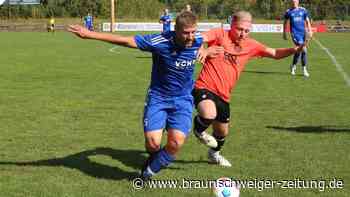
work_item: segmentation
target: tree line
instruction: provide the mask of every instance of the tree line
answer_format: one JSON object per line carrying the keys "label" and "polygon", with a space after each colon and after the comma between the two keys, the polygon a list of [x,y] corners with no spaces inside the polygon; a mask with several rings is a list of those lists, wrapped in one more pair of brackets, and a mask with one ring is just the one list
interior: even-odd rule
{"label": "tree line", "polygon": [[[290,6],[289,0],[116,0],[116,17],[122,19],[153,19],[158,19],[162,11],[166,6],[173,13],[181,11],[186,4],[190,4],[194,12],[202,19],[224,19],[235,11],[243,9],[252,12],[255,17],[269,19],[280,19],[283,15],[284,11]],[[95,17],[104,18],[108,18],[110,14],[110,0],[41,0],[41,5],[11,5],[3,4],[0,8],[0,16],[2,19],[9,18],[46,18],[51,16],[58,17],[83,17],[89,12]],[[350,0],[301,0],[301,5],[305,7],[309,10],[311,15],[314,20],[332,19],[350,20]]]}

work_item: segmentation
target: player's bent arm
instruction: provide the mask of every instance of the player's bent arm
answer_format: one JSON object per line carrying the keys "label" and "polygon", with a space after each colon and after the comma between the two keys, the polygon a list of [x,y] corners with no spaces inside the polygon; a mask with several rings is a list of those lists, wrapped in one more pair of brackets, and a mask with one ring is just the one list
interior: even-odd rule
{"label": "player's bent arm", "polygon": [[280,59],[284,58],[301,51],[303,47],[304,46],[296,46],[298,47],[290,48],[276,48],[278,49],[270,48],[266,48],[264,52],[264,57],[267,57],[275,59]]}
{"label": "player's bent arm", "polygon": [[213,46],[206,48],[202,45],[198,51],[197,58],[203,65],[207,57],[208,58],[214,58],[218,56],[219,54],[224,53],[224,47],[220,46]]}
{"label": "player's bent arm", "polygon": [[102,33],[90,31],[84,27],[83,27],[79,25],[71,25],[70,27],[69,25],[68,31],[69,31],[84,39],[91,39],[103,41],[108,42],[115,44],[132,48],[137,48],[137,45],[135,41],[133,36],[123,36],[115,34]]}
{"label": "player's bent arm", "polygon": [[205,60],[207,56],[207,50],[204,48],[203,43],[199,49],[198,48],[197,59],[198,61],[203,64],[205,63]]}
{"label": "player's bent arm", "polygon": [[307,18],[306,21],[306,23],[308,31],[310,38],[314,35],[313,34],[311,22],[309,18]]}
{"label": "player's bent arm", "polygon": [[209,41],[209,39],[206,33],[207,32],[202,32],[204,33],[201,33],[203,39],[203,43],[208,43]]}

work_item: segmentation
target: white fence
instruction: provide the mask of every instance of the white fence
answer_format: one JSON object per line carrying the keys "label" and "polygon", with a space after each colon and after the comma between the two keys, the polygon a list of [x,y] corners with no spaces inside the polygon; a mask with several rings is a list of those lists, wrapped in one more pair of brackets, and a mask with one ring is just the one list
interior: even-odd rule
{"label": "white fence", "polygon": [[[114,30],[117,31],[161,31],[162,27],[162,24],[156,23],[139,23],[136,22],[132,23],[115,23],[114,26]],[[278,33],[283,32],[283,25],[281,24],[253,24],[252,27],[251,32],[269,32]],[[227,24],[217,23],[198,23],[198,31],[207,31],[214,28],[222,27],[225,29],[229,29],[231,25]],[[102,26],[102,31],[110,31],[110,24],[112,23],[103,23]],[[174,24],[172,24],[171,27],[172,31],[174,28]]]}

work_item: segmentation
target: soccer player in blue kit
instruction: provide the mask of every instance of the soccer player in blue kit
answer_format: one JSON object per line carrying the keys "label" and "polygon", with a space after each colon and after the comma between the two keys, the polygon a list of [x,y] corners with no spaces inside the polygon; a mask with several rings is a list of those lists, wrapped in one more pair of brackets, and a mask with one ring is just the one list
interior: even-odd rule
{"label": "soccer player in blue kit", "polygon": [[93,18],[89,12],[88,15],[84,17],[84,22],[85,26],[88,30],[93,31]]}
{"label": "soccer player in blue kit", "polygon": [[163,24],[163,32],[169,32],[171,29],[171,20],[172,20],[168,9],[164,9],[164,13],[160,18],[159,22]]}
{"label": "soccer player in blue kit", "polygon": [[[304,8],[299,6],[299,0],[291,0],[292,6],[291,8],[287,10],[284,16],[284,20],[283,37],[287,41],[287,37],[286,32],[287,22],[290,21],[290,26],[291,36],[293,41],[296,46],[300,46],[303,45],[306,40],[312,37],[312,31],[311,24],[308,11]],[[303,74],[305,77],[309,77],[309,74],[307,70],[307,51],[306,46],[303,51],[300,53],[296,53],[293,58],[293,61],[291,67],[291,74],[294,75],[296,74],[296,66],[298,62],[300,55],[301,57],[301,62],[302,66]],[[305,25],[306,27],[307,25],[307,33],[306,30]]]}
{"label": "soccer player in blue kit", "polygon": [[[195,15],[186,11],[179,14],[176,19],[175,31],[159,34],[128,36],[122,36],[115,34],[100,33],[90,31],[85,28],[78,25],[71,25],[68,30],[82,38],[92,39],[104,41],[119,45],[151,52],[153,61],[152,70],[151,81],[145,104],[143,121],[144,125],[145,148],[150,155],[143,167],[141,173],[142,178],[147,179],[172,163],[175,159],[176,155],[184,143],[190,131],[192,123],[193,99],[191,94],[194,84],[193,76],[194,70],[194,64],[198,50],[201,47],[203,38],[200,33],[196,32],[196,26],[197,20]],[[162,133],[165,128],[167,131],[167,144],[162,148],[161,143]]]}

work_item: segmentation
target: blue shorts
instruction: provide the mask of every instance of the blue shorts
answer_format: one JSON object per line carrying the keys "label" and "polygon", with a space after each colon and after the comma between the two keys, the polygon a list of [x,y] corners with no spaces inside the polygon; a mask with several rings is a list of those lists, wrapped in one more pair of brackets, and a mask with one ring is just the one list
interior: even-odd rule
{"label": "blue shorts", "polygon": [[93,30],[93,25],[91,24],[89,24],[85,27],[91,31]]}
{"label": "blue shorts", "polygon": [[292,35],[292,39],[295,45],[299,46],[304,44],[305,42],[305,35]]}
{"label": "blue shorts", "polygon": [[187,136],[190,132],[192,125],[193,99],[192,95],[180,96],[176,97],[165,97],[151,92],[147,95],[145,103],[143,120],[144,128],[144,132],[162,129],[176,129],[181,131]]}

